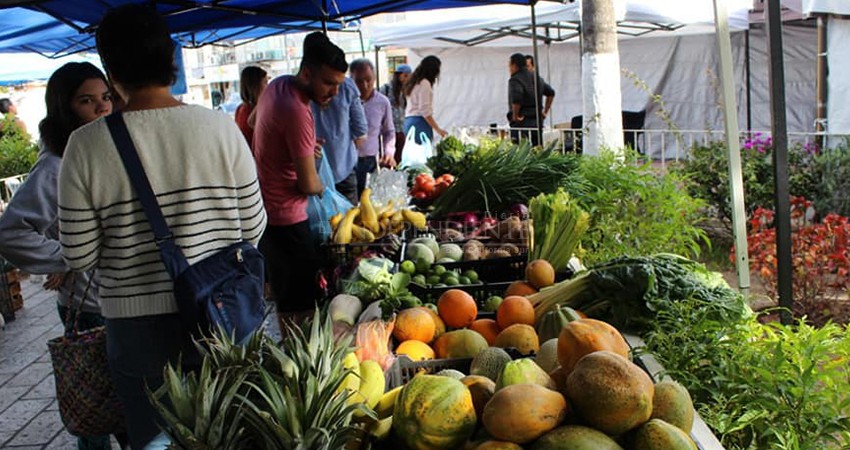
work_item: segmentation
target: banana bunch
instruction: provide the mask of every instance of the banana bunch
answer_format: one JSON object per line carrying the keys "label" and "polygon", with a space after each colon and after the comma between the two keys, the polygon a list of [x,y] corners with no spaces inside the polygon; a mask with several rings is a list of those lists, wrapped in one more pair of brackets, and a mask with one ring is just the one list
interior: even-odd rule
{"label": "banana bunch", "polygon": [[407,223],[419,229],[426,229],[426,219],[424,214],[406,209],[395,209],[392,201],[377,211],[371,201],[371,189],[366,188],[361,195],[359,206],[353,207],[344,214],[339,213],[329,219],[333,231],[332,240],[334,244],[367,243],[372,242],[388,234],[399,234],[404,228]]}

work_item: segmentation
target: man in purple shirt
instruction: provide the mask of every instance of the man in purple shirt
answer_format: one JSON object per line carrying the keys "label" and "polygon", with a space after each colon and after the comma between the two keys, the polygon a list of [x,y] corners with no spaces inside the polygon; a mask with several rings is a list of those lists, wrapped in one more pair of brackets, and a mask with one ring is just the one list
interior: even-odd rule
{"label": "man in purple shirt", "polygon": [[353,61],[350,65],[350,73],[360,92],[360,96],[365,113],[368,131],[366,139],[358,146],[358,160],[356,168],[358,197],[366,187],[367,174],[376,172],[378,159],[385,166],[393,167],[397,164],[394,159],[395,147],[395,128],[393,122],[391,103],[387,97],[376,90],[375,85],[374,66],[370,60],[364,58]]}

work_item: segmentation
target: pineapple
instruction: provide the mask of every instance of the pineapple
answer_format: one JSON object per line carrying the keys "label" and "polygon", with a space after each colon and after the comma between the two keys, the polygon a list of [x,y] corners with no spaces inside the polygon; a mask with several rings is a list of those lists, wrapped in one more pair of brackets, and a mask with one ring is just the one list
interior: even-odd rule
{"label": "pineapple", "polygon": [[359,439],[362,430],[352,423],[352,414],[358,410],[371,418],[375,412],[361,404],[348,404],[349,391],[337,389],[351,370],[343,367],[342,360],[350,350],[350,340],[334,342],[331,318],[321,316],[317,310],[312,320],[299,327],[289,324],[279,349],[264,333],[258,333],[243,347],[235,345],[225,336],[219,335],[201,347],[204,358],[201,373],[185,375],[180,370],[166,367],[166,383],[150,397],[168,425],[165,432],[172,438],[174,448],[205,449],[230,449],[247,448],[311,450],[316,449],[341,449]]}

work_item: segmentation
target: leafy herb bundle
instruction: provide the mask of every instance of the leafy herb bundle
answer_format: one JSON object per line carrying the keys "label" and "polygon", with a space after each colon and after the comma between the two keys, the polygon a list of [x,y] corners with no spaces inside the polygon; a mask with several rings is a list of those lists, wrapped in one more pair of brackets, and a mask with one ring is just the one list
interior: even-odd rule
{"label": "leafy herb bundle", "polygon": [[533,225],[533,234],[529,256],[529,260],[543,259],[549,262],[558,273],[566,270],[568,263],[580,241],[581,237],[590,225],[589,215],[579,207],[577,203],[563,189],[559,189],[555,194],[541,194],[531,200],[529,207]]}

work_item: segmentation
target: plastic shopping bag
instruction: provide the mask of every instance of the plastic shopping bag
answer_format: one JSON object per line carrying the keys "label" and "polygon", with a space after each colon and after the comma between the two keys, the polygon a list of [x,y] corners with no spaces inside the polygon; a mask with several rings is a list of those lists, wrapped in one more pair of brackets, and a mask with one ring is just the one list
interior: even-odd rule
{"label": "plastic shopping bag", "polygon": [[325,242],[333,232],[329,222],[330,218],[339,213],[343,214],[353,207],[346,197],[336,191],[333,174],[327,157],[323,156],[319,164],[319,176],[321,181],[324,186],[324,191],[321,196],[315,195],[309,197],[307,209],[308,217],[308,221],[311,233],[318,242]]}
{"label": "plastic shopping bag", "polygon": [[405,168],[409,168],[425,166],[428,158],[432,156],[432,143],[425,132],[420,132],[420,139],[421,144],[416,143],[415,139],[416,127],[411,127],[408,131],[403,149],[400,167]]}

